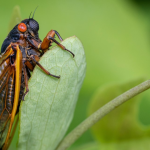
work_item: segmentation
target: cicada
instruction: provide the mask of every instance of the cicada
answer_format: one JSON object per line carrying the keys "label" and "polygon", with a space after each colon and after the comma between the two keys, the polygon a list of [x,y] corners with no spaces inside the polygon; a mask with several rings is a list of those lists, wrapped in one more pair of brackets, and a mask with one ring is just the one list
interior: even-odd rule
{"label": "cicada", "polygon": [[54,42],[60,47],[64,50],[68,51],[74,58],[73,53],[67,49],[55,39],[55,34],[61,42],[63,40],[58,32],[54,30],[50,30],[42,42],[38,33],[39,29],[39,23],[33,18],[34,14],[31,18],[23,20],[12,29],[4,41],[1,48],[0,63],[0,147],[4,150],[8,149],[11,139],[12,127],[16,113],[17,115],[19,105],[21,100],[23,100],[25,95],[27,94],[29,90],[28,85],[28,81],[35,66],[38,65],[46,74],[59,79],[60,76],[52,74],[48,71],[38,62],[40,58],[49,48],[52,44]]}

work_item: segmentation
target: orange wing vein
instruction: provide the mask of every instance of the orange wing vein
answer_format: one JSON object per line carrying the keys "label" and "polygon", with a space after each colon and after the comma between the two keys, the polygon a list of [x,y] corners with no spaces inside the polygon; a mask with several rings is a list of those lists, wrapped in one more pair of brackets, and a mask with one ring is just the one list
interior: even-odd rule
{"label": "orange wing vein", "polygon": [[[10,58],[8,56],[10,53],[6,56],[5,54],[3,60],[1,57],[0,72],[0,147],[4,146],[3,147],[3,150],[7,150],[9,144],[11,131],[14,120],[16,113],[18,105],[19,99],[21,76],[21,64],[22,54],[18,46],[16,48],[16,57],[14,65],[12,66],[10,62]],[[12,51],[11,47],[10,50],[11,51]]]}

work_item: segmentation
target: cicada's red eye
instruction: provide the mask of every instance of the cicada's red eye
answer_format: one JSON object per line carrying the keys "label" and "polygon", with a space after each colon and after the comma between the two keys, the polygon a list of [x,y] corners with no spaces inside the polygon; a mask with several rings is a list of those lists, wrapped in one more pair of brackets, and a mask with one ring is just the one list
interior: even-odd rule
{"label": "cicada's red eye", "polygon": [[27,29],[27,27],[24,23],[20,23],[18,26],[18,30],[21,32],[25,32]]}

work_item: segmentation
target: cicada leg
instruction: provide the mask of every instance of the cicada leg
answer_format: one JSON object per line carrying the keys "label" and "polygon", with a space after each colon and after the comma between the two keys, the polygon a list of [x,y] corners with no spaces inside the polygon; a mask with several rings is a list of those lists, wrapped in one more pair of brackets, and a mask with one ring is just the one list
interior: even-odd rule
{"label": "cicada leg", "polygon": [[57,35],[61,42],[63,40],[57,31],[53,30],[51,30],[44,39],[42,43],[40,44],[39,48],[45,52],[46,51],[47,51],[52,42],[55,42],[58,46],[64,50],[65,50],[72,54],[73,58],[75,56],[71,51],[65,48],[65,46],[64,46],[54,39],[55,33]]}
{"label": "cicada leg", "polygon": [[22,63],[23,67],[24,78],[26,90],[23,96],[22,100],[24,100],[25,95],[29,92],[28,83],[28,79],[27,72],[25,67],[25,63],[23,61],[23,65]]}
{"label": "cicada leg", "polygon": [[38,57],[33,55],[30,56],[30,57],[32,60],[33,61],[43,70],[46,74],[59,79],[60,77],[61,76],[57,76],[52,74],[43,67],[36,59],[38,59]]}

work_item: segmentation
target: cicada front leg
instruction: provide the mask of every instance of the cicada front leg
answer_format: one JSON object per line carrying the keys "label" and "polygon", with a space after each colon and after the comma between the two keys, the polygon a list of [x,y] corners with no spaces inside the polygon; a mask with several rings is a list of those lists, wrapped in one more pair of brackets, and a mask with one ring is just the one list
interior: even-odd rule
{"label": "cicada front leg", "polygon": [[48,50],[49,46],[51,46],[51,43],[54,42],[61,48],[64,50],[68,51],[70,53],[72,53],[70,54],[74,57],[75,56],[70,50],[66,49],[67,48],[54,39],[55,35],[57,35],[61,42],[63,40],[58,32],[54,30],[52,30],[48,32],[48,33],[41,44],[40,44],[39,48],[44,51],[44,52]]}

